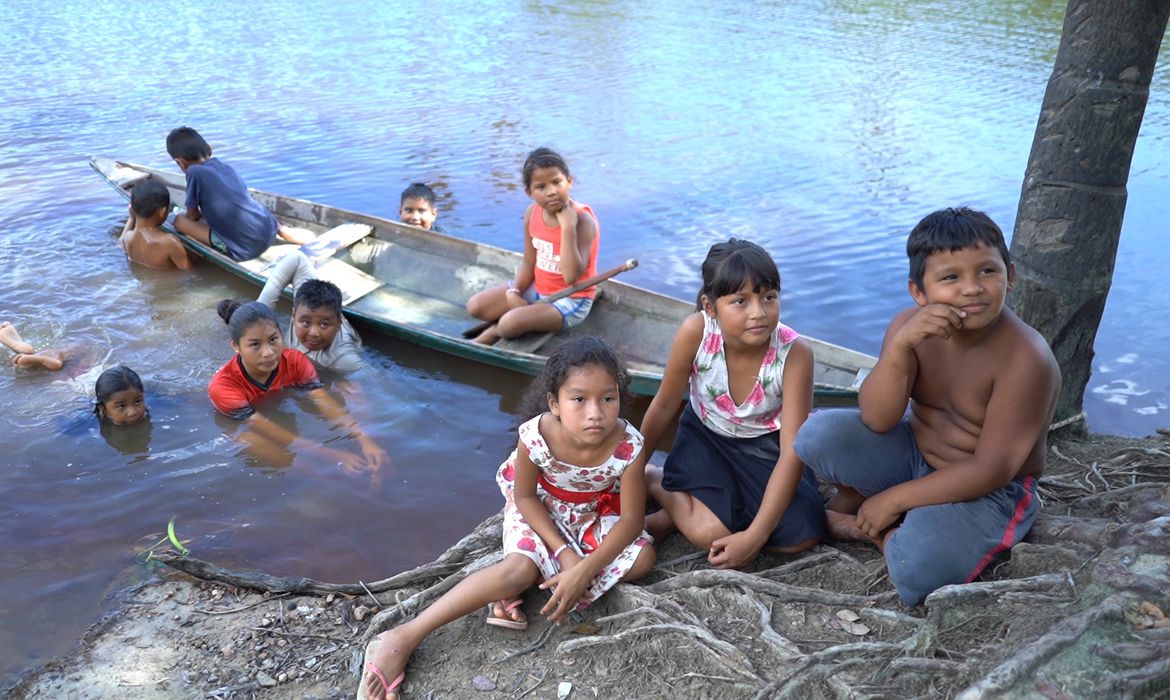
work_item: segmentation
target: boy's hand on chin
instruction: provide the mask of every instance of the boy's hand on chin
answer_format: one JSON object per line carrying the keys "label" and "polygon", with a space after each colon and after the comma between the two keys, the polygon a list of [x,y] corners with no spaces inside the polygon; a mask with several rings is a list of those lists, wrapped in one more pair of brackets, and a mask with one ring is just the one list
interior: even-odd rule
{"label": "boy's hand on chin", "polygon": [[954,331],[962,328],[962,320],[967,314],[961,310],[947,304],[936,303],[922,307],[897,331],[896,341],[909,349],[914,349],[930,338],[936,337],[948,339]]}

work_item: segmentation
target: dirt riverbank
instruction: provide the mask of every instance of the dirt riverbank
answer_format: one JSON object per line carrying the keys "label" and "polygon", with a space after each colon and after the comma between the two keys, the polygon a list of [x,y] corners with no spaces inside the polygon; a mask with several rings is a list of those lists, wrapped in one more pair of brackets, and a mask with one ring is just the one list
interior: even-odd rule
{"label": "dirt riverbank", "polygon": [[[637,585],[620,585],[574,625],[550,628],[538,615],[542,594],[530,590],[524,608],[532,623],[525,633],[484,626],[482,612],[454,623],[428,638],[409,665],[405,698],[628,698],[718,697],[725,698],[1047,697],[1054,700],[1095,697],[1164,697],[1170,688],[1170,569],[1170,438],[1136,440],[1095,436],[1086,441],[1056,441],[1041,485],[1043,516],[1025,542],[973,584],[940,589],[918,608],[908,609],[897,602],[877,551],[855,543],[829,543],[795,557],[764,556],[747,572],[715,572],[676,535],[665,542],[654,574]],[[200,569],[213,583],[173,571],[124,594],[118,608],[90,629],[71,654],[27,675],[11,694],[20,698],[353,698],[365,641],[440,595],[465,574],[498,558],[499,519],[491,519],[430,565],[375,583],[331,593],[314,582]]]}

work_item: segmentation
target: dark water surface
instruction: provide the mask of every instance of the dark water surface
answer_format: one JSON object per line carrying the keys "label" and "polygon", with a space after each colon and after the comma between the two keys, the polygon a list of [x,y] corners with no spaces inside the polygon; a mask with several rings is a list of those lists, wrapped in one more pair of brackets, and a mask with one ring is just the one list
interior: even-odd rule
{"label": "dark water surface", "polygon": [[[218,299],[256,291],[205,264],[189,274],[164,274],[127,265],[109,232],[123,221],[125,206],[85,165],[92,153],[171,168],[163,143],[169,128],[196,126],[253,187],[383,215],[396,212],[398,193],[412,179],[433,182],[441,194],[441,222],[456,235],[516,249],[525,199],[517,170],[527,150],[551,144],[570,158],[578,198],[595,206],[603,228],[602,268],[634,255],[643,263],[626,281],[680,297],[693,297],[699,263],[709,244],[732,235],[752,238],[772,250],[784,275],[784,321],[806,333],[874,353],[890,315],[907,303],[904,235],[923,214],[945,205],[966,204],[985,209],[1010,232],[1039,107],[1058,42],[1064,2],[869,2],[497,3],[404,4],[357,0],[333,6],[277,0],[253,2],[0,2],[0,320],[12,320],[37,347],[65,344],[84,348],[89,365],[128,363],[145,378],[154,418],[149,434],[100,435],[77,388],[94,380],[0,368],[0,455],[0,688],[28,667],[65,652],[119,588],[148,574],[134,559],[136,547],[156,541],[172,516],[198,556],[232,567],[340,581],[378,579],[432,558],[500,505],[492,474],[512,445],[519,377],[367,336],[372,366],[343,399],[393,456],[396,472],[380,487],[302,458],[287,467],[251,463],[206,401],[206,381],[230,355],[225,328],[211,310]],[[1170,84],[1164,60],[1155,80],[1133,166],[1125,228],[1086,403],[1092,430],[1141,436],[1167,424],[1170,331],[1166,311],[1170,254],[1156,239],[1165,225],[1170,159]],[[329,440],[331,428],[293,398],[276,407],[305,435]]]}

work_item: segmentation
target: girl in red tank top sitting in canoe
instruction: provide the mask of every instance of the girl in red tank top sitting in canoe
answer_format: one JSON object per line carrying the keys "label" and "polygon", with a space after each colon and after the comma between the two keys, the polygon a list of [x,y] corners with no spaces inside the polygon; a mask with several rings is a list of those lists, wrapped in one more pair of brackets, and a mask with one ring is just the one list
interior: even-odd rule
{"label": "girl in red tank top sitting in canoe", "polygon": [[536,302],[596,273],[596,263],[600,237],[599,225],[591,207],[569,198],[573,182],[567,163],[560,155],[548,148],[538,148],[529,154],[522,169],[525,190],[532,200],[524,216],[524,257],[513,281],[480,291],[468,300],[467,311],[477,319],[496,322],[475,338],[475,343],[492,344],[503,338],[513,338],[533,331],[554,332],[573,327],[586,319],[597,290],[595,286],[550,303]]}

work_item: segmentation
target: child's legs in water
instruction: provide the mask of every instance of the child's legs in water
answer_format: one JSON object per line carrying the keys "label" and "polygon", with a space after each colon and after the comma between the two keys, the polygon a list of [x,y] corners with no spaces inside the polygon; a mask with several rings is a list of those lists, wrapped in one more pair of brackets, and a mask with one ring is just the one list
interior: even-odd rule
{"label": "child's legs in water", "polygon": [[36,353],[26,354],[16,354],[13,359],[14,366],[25,368],[39,368],[51,371],[58,371],[62,369],[65,363],[69,358],[69,353],[65,350],[46,349]]}
{"label": "child's legs in water", "polygon": [[13,324],[7,321],[0,322],[0,342],[14,352],[20,354],[31,354],[35,352],[35,348],[30,344],[23,340],[19,333]]}
{"label": "child's legs in water", "polygon": [[[701,501],[688,493],[680,491],[669,491],[662,486],[663,469],[648,464],[646,472],[647,494],[662,506],[662,511],[647,517],[647,531],[658,539],[670,533],[670,524],[675,527],[697,548],[710,550],[713,540],[732,534],[718,517]],[[662,513],[668,518],[668,522],[663,522]]]}
{"label": "child's legs in water", "polygon": [[[378,667],[389,683],[405,670],[412,653],[428,634],[443,625],[476,611],[491,602],[518,597],[540,580],[540,573],[536,563],[522,554],[510,553],[499,563],[469,575],[412,620],[382,633],[376,649],[367,661]],[[371,697],[380,697],[381,684],[375,675],[364,669],[363,681]]]}
{"label": "child's legs in water", "polygon": [[173,221],[175,229],[181,233],[187,235],[205,245],[212,246],[210,226],[204,220],[196,221],[191,219],[184,214],[177,214]]}

